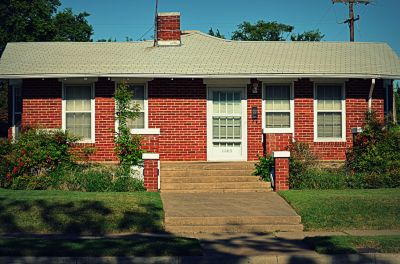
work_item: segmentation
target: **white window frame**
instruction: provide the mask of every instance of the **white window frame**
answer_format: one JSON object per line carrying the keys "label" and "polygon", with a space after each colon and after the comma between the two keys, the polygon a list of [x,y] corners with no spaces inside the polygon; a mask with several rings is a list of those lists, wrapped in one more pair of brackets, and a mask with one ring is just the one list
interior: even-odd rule
{"label": "white window frame", "polygon": [[[142,82],[126,81],[127,86],[128,85],[143,85],[144,87],[144,109],[140,112],[144,112],[144,128],[139,128],[131,129],[131,134],[139,134],[143,135],[150,134],[160,134],[160,133],[159,129],[149,129],[148,118],[149,115],[148,110],[148,82]],[[117,111],[117,107],[115,104],[115,131],[118,132],[118,126]],[[115,92],[117,88],[119,83],[122,83],[119,81],[115,81]]]}
{"label": "white window frame", "polygon": [[[284,81],[280,82],[263,82],[262,91],[262,121],[263,133],[267,134],[268,133],[294,133],[294,112],[295,114],[294,107],[294,83],[293,81],[291,82]],[[290,127],[288,128],[267,128],[266,125],[266,90],[268,86],[273,86],[275,85],[281,86],[285,85],[290,87],[290,110],[268,110],[268,112],[286,112],[290,113]]]}
{"label": "white window frame", "polygon": [[[314,83],[313,95],[314,99],[314,142],[346,142],[346,91],[345,82],[332,82],[326,81],[328,82],[322,82]],[[330,138],[318,137],[318,130],[317,132],[318,126],[317,119],[318,115],[317,98],[317,89],[318,85],[342,86],[341,87],[341,110],[319,111],[322,112],[334,112],[341,113],[342,117],[341,119],[342,121],[341,137],[335,138]]]}
{"label": "white window frame", "polygon": [[96,142],[95,137],[95,126],[96,122],[95,117],[95,84],[93,83],[82,82],[82,83],[75,82],[73,83],[63,82],[62,85],[62,130],[66,132],[66,88],[69,86],[91,86],[91,139],[83,139],[77,142],[78,143],[94,143]]}

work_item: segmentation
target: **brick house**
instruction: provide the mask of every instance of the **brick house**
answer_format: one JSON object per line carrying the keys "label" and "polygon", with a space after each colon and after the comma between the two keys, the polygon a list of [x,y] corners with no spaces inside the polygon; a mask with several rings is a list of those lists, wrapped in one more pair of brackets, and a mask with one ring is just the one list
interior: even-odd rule
{"label": "brick house", "polygon": [[76,43],[70,42],[8,43],[0,62],[0,78],[10,80],[11,97],[9,137],[16,137],[22,126],[35,126],[48,129],[67,129],[83,138],[81,143],[93,145],[98,151],[90,158],[96,162],[117,162],[114,151],[115,119],[115,104],[113,96],[117,83],[123,81],[127,82],[135,93],[134,100],[142,106],[140,117],[130,124],[133,134],[143,135],[143,148],[148,152],[145,156],[145,173],[147,189],[156,189],[160,187],[157,177],[158,159],[162,161],[253,162],[266,153],[285,150],[292,141],[306,142],[321,159],[327,161],[341,161],[345,159],[345,150],[352,146],[352,129],[362,126],[365,113],[368,109],[376,111],[380,119],[392,111],[393,80],[400,78],[400,59],[386,43],[281,42],[248,42],[223,40],[195,31],[180,31],[180,13],[159,13],[156,45],[151,41],[116,43]]}

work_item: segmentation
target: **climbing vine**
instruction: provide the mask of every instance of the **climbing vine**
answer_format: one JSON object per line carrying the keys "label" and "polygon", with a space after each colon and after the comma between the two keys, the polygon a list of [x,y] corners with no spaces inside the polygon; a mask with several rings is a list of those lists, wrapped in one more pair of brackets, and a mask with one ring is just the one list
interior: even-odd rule
{"label": "climbing vine", "polygon": [[127,123],[129,119],[134,119],[138,117],[140,108],[139,104],[132,103],[133,92],[130,90],[128,85],[124,82],[118,84],[115,94],[116,108],[118,125],[118,129],[116,132],[115,143],[115,149],[121,165],[127,167],[138,164],[141,160],[142,151],[140,147],[141,138],[138,136],[132,136],[129,128]]}

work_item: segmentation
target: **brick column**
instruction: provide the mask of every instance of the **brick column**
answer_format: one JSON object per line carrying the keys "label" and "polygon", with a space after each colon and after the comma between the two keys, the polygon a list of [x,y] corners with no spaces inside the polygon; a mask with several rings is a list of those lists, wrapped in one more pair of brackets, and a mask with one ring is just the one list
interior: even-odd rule
{"label": "brick column", "polygon": [[143,170],[144,178],[144,185],[147,190],[147,191],[151,192],[158,191],[159,187],[158,185],[159,165],[159,154],[151,153],[143,153],[142,156],[144,163],[144,172]]}
{"label": "brick column", "polygon": [[272,155],[274,159],[275,171],[275,191],[286,190],[290,189],[289,188],[289,164],[290,152],[288,151],[273,151]]}

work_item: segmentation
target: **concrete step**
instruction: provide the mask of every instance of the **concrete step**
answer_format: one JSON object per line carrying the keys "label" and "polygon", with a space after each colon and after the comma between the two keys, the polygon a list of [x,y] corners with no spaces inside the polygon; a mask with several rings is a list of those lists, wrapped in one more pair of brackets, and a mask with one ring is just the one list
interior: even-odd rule
{"label": "concrete step", "polygon": [[239,170],[245,169],[254,170],[254,166],[255,162],[161,162],[161,170],[165,170],[163,171],[170,170],[214,170],[235,169],[241,169]]}
{"label": "concrete step", "polygon": [[196,217],[172,216],[165,216],[165,224],[169,226],[194,226],[203,225],[207,226],[210,225],[214,226],[219,225],[297,225],[301,223],[301,217],[296,215],[292,216],[228,216],[208,217],[202,216]]}
{"label": "concrete step", "polygon": [[214,170],[216,169],[208,170],[195,169],[187,170],[164,170],[162,167],[160,173],[161,177],[178,177],[199,176],[254,176],[251,174],[255,171],[253,170],[245,169],[234,169]]}
{"label": "concrete step", "polygon": [[191,190],[183,189],[168,189],[166,190],[161,188],[161,192],[164,193],[253,193],[258,192],[256,193],[267,192],[272,192],[272,188],[268,187],[270,188],[259,188],[243,189],[245,188],[239,189],[230,189],[216,188],[211,190],[209,189],[189,189]]}
{"label": "concrete step", "polygon": [[177,234],[200,233],[212,233],[235,232],[241,233],[260,232],[274,232],[278,231],[293,232],[298,232],[303,231],[303,225],[299,224],[294,225],[276,224],[266,224],[262,225],[206,225],[208,226],[202,225],[188,225],[176,226],[166,225],[166,231]]}
{"label": "concrete step", "polygon": [[205,189],[209,190],[216,189],[241,189],[264,188],[268,188],[270,187],[270,183],[258,181],[259,182],[223,182],[201,183],[165,183],[161,184],[161,189],[165,190],[172,189],[178,190],[179,189],[192,190]]}
{"label": "concrete step", "polygon": [[192,177],[193,176],[184,177],[174,177],[171,176],[167,177],[161,177],[161,183],[206,183],[227,182],[261,182],[259,177],[255,176],[232,176],[228,177],[212,176],[198,176]]}

